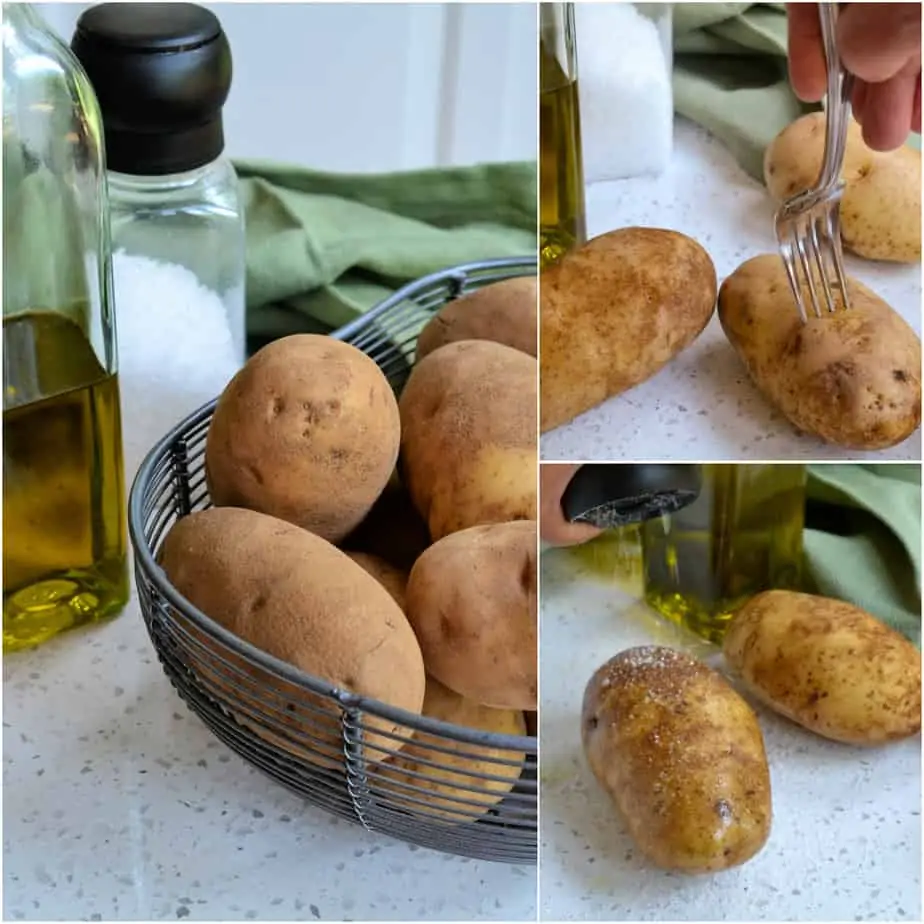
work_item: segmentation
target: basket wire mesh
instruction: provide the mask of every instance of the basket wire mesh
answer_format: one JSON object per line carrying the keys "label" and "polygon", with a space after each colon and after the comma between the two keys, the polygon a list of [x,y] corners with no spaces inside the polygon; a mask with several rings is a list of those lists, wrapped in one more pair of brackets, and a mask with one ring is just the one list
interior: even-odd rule
{"label": "basket wire mesh", "polygon": [[[535,864],[537,848],[537,741],[534,728],[528,735],[503,735],[455,725],[410,713],[336,687],[271,656],[230,633],[182,598],[156,563],[166,534],[177,519],[210,506],[204,471],[205,440],[215,401],[189,416],[155,446],[140,467],[129,497],[129,526],[135,554],[136,583],[145,624],[166,675],[189,707],[223,743],[283,786],[333,814],[411,843],[473,858],[521,864]],[[332,336],[357,346],[375,360],[399,394],[413,366],[416,338],[423,325],[445,303],[483,285],[536,272],[535,257],[486,261],[448,269],[414,282]]]}

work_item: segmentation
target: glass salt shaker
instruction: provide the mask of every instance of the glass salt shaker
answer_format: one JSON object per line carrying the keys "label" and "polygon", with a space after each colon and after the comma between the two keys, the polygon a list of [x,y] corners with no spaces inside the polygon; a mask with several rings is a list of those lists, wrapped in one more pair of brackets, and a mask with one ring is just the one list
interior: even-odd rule
{"label": "glass salt shaker", "polygon": [[544,268],[558,260],[562,255],[586,241],[586,220],[582,152],[581,119],[579,109],[578,68],[574,20],[574,3],[541,3],[539,7],[540,105],[540,266]]}
{"label": "glass salt shaker", "polygon": [[129,597],[125,486],[104,151],[99,109],[86,76],[74,57],[30,4],[3,4],[2,34],[3,54],[3,333],[2,512],[3,528],[3,653],[39,645],[68,629],[112,618],[122,611]]}
{"label": "glass salt shaker", "polygon": [[239,361],[246,359],[245,264],[244,218],[235,170],[224,155],[223,108],[231,87],[232,63],[229,43],[215,14],[190,3],[110,3],[92,6],[79,17],[71,47],[89,75],[103,112],[114,250],[184,268],[194,274],[199,284],[222,301]]}
{"label": "glass salt shaker", "polygon": [[581,67],[580,94],[584,176],[587,184],[661,173],[668,167],[673,145],[673,111],[672,72],[673,65],[672,8],[671,3],[635,3],[603,2],[576,4],[576,35]]}

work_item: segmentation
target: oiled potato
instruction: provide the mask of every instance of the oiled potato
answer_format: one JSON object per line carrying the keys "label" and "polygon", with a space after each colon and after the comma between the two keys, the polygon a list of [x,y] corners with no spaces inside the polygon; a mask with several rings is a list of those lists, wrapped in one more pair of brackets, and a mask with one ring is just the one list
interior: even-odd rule
{"label": "oiled potato", "polygon": [[382,559],[403,572],[408,572],[418,557],[431,544],[427,525],[414,505],[406,489],[394,473],[385,488],[362,523],[340,545],[347,550],[367,553]]}
{"label": "oiled potato", "polygon": [[462,341],[439,348],[415,366],[400,397],[401,433],[401,475],[415,505],[428,524],[431,538],[435,541],[448,534],[475,525],[521,519],[535,519],[537,507],[536,360],[513,348],[487,341]]}
{"label": "oiled potato", "polygon": [[[845,184],[840,210],[841,228],[844,245],[856,254],[869,259],[907,263],[919,262],[921,257],[921,152],[907,145],[889,153],[875,152],[864,143],[860,126],[852,119],[848,127],[845,156],[841,176]],[[764,158],[764,176],[768,190],[777,201],[782,201],[811,187],[817,179],[822,164],[825,132],[825,115],[821,111],[802,116],[785,128],[767,148]]]}
{"label": "oiled potato", "polygon": [[405,593],[407,581],[407,573],[376,556],[368,553],[351,551],[347,550],[345,554],[381,584],[403,611],[405,610]]}
{"label": "oiled potato", "polygon": [[[389,802],[407,802],[408,808],[418,813],[460,823],[475,820],[509,793],[521,775],[522,766],[503,762],[523,762],[526,754],[517,751],[466,743],[457,743],[417,731],[410,742],[402,747],[399,755],[389,758],[378,774],[389,794]],[[484,707],[456,694],[429,676],[423,708],[423,716],[498,735],[521,736],[526,732],[523,712]],[[502,779],[481,779],[478,773]]]}
{"label": "oiled potato", "polygon": [[400,440],[399,417],[394,393],[377,365],[356,347],[319,335],[295,335],[274,341],[256,353],[228,384],[217,404],[208,432],[205,456],[207,483],[215,505],[244,507],[285,519],[335,543],[345,537],[366,516],[394,469]]}
{"label": "oiled potato", "polygon": [[796,592],[768,591],[755,596],[737,612],[729,625],[723,644],[725,659],[739,674],[750,693],[774,710],[823,737],[858,745],[876,745],[917,734],[921,727],[921,654],[910,641],[866,612],[845,602]]}
{"label": "oiled potato", "polygon": [[[719,317],[723,329],[759,389],[798,428],[831,443],[854,449],[881,449],[900,443],[917,429],[921,420],[921,342],[904,319],[860,282],[848,278],[849,310],[815,316],[809,311],[808,323],[803,324],[793,300],[781,258],[776,254],[759,256],[748,260],[723,282],[719,295]],[[802,296],[810,304],[807,289]]]}
{"label": "oiled potato", "polygon": [[[332,545],[303,529],[264,514],[226,506],[194,513],[174,523],[164,542],[160,564],[174,587],[193,605],[235,635],[267,653],[337,687],[380,700],[410,712],[420,713],[425,692],[425,676],[420,648],[404,614],[386,590],[374,578]],[[314,695],[300,693],[292,708],[276,721],[294,728],[305,722],[318,722],[326,726],[309,731],[320,738],[326,752],[343,751],[335,718],[340,709]],[[246,697],[277,694],[283,702],[291,692],[269,674],[256,671]],[[398,731],[396,724],[367,716],[366,744],[387,746],[389,739],[378,733]]]}
{"label": "oiled potato", "polygon": [[407,615],[420,643],[427,672],[461,696],[490,707],[535,710],[537,706],[537,537],[535,521],[521,521],[468,528],[445,537],[424,552],[411,571],[406,591]]}
{"label": "oiled potato", "polygon": [[424,327],[417,340],[416,353],[418,361],[436,349],[449,343],[464,340],[488,340],[510,346],[536,358],[537,351],[537,281],[535,275],[508,279],[485,286],[448,303]]}
{"label": "oiled potato", "polygon": [[648,646],[623,651],[601,666],[589,681],[584,695],[581,724],[583,745],[590,769],[611,798],[639,850],[658,867],[690,873],[713,872],[745,863],[765,845],[771,826],[771,786],[763,739],[755,713],[720,674],[693,658],[667,648]]}
{"label": "oiled potato", "polygon": [[561,426],[582,413],[652,377],[677,354],[691,344],[708,324],[715,306],[717,282],[714,266],[705,250],[693,239],[670,230],[630,227],[599,235],[542,272],[540,279],[540,422],[542,433]]}

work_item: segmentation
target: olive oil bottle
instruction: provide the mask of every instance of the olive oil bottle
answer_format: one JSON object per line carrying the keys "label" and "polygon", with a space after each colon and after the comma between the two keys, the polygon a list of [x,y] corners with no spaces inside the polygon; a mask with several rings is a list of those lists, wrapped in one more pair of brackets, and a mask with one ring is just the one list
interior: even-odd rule
{"label": "olive oil bottle", "polygon": [[541,3],[540,8],[540,115],[540,267],[544,268],[557,260],[565,253],[586,241],[586,222],[577,75],[577,61],[573,5],[569,3]]}
{"label": "olive oil bottle", "polygon": [[111,262],[102,137],[98,109],[89,83],[73,56],[29,5],[5,3],[3,38],[3,445],[3,652],[34,646],[71,627],[101,620],[120,612],[128,598],[125,495],[115,333],[111,300]]}
{"label": "olive oil bottle", "polygon": [[803,465],[715,464],[703,466],[702,492],[694,503],[672,514],[646,521],[641,528],[644,593],[646,602],[663,615],[712,642],[720,642],[735,610],[753,595],[768,589],[798,589],[801,578],[806,472]]}

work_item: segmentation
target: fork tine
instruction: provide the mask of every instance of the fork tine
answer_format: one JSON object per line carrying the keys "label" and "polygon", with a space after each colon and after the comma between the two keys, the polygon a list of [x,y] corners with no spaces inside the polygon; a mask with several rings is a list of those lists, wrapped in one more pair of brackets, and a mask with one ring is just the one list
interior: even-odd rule
{"label": "fork tine", "polygon": [[807,316],[792,251],[791,239],[780,233],[778,227],[778,245],[794,301],[803,323],[807,322]]}
{"label": "fork tine", "polygon": [[834,250],[834,243],[828,233],[827,220],[830,213],[830,209],[825,209],[816,216],[809,215],[809,228],[808,241],[818,273],[825,300],[825,307],[828,313],[833,313],[836,309],[836,305],[828,279],[829,273],[825,258],[829,243]]}
{"label": "fork tine", "polygon": [[813,312],[816,317],[821,317],[821,311],[819,306],[817,290],[811,269],[811,262],[810,257],[807,251],[807,245],[812,233],[804,234],[797,229],[795,235],[796,248],[799,255],[801,265],[804,273]]}
{"label": "fork tine", "polygon": [[832,243],[832,255],[837,286],[839,290],[843,309],[849,309],[850,305],[846,274],[843,261],[842,242],[839,211],[840,203],[838,202],[828,213],[830,238]]}

